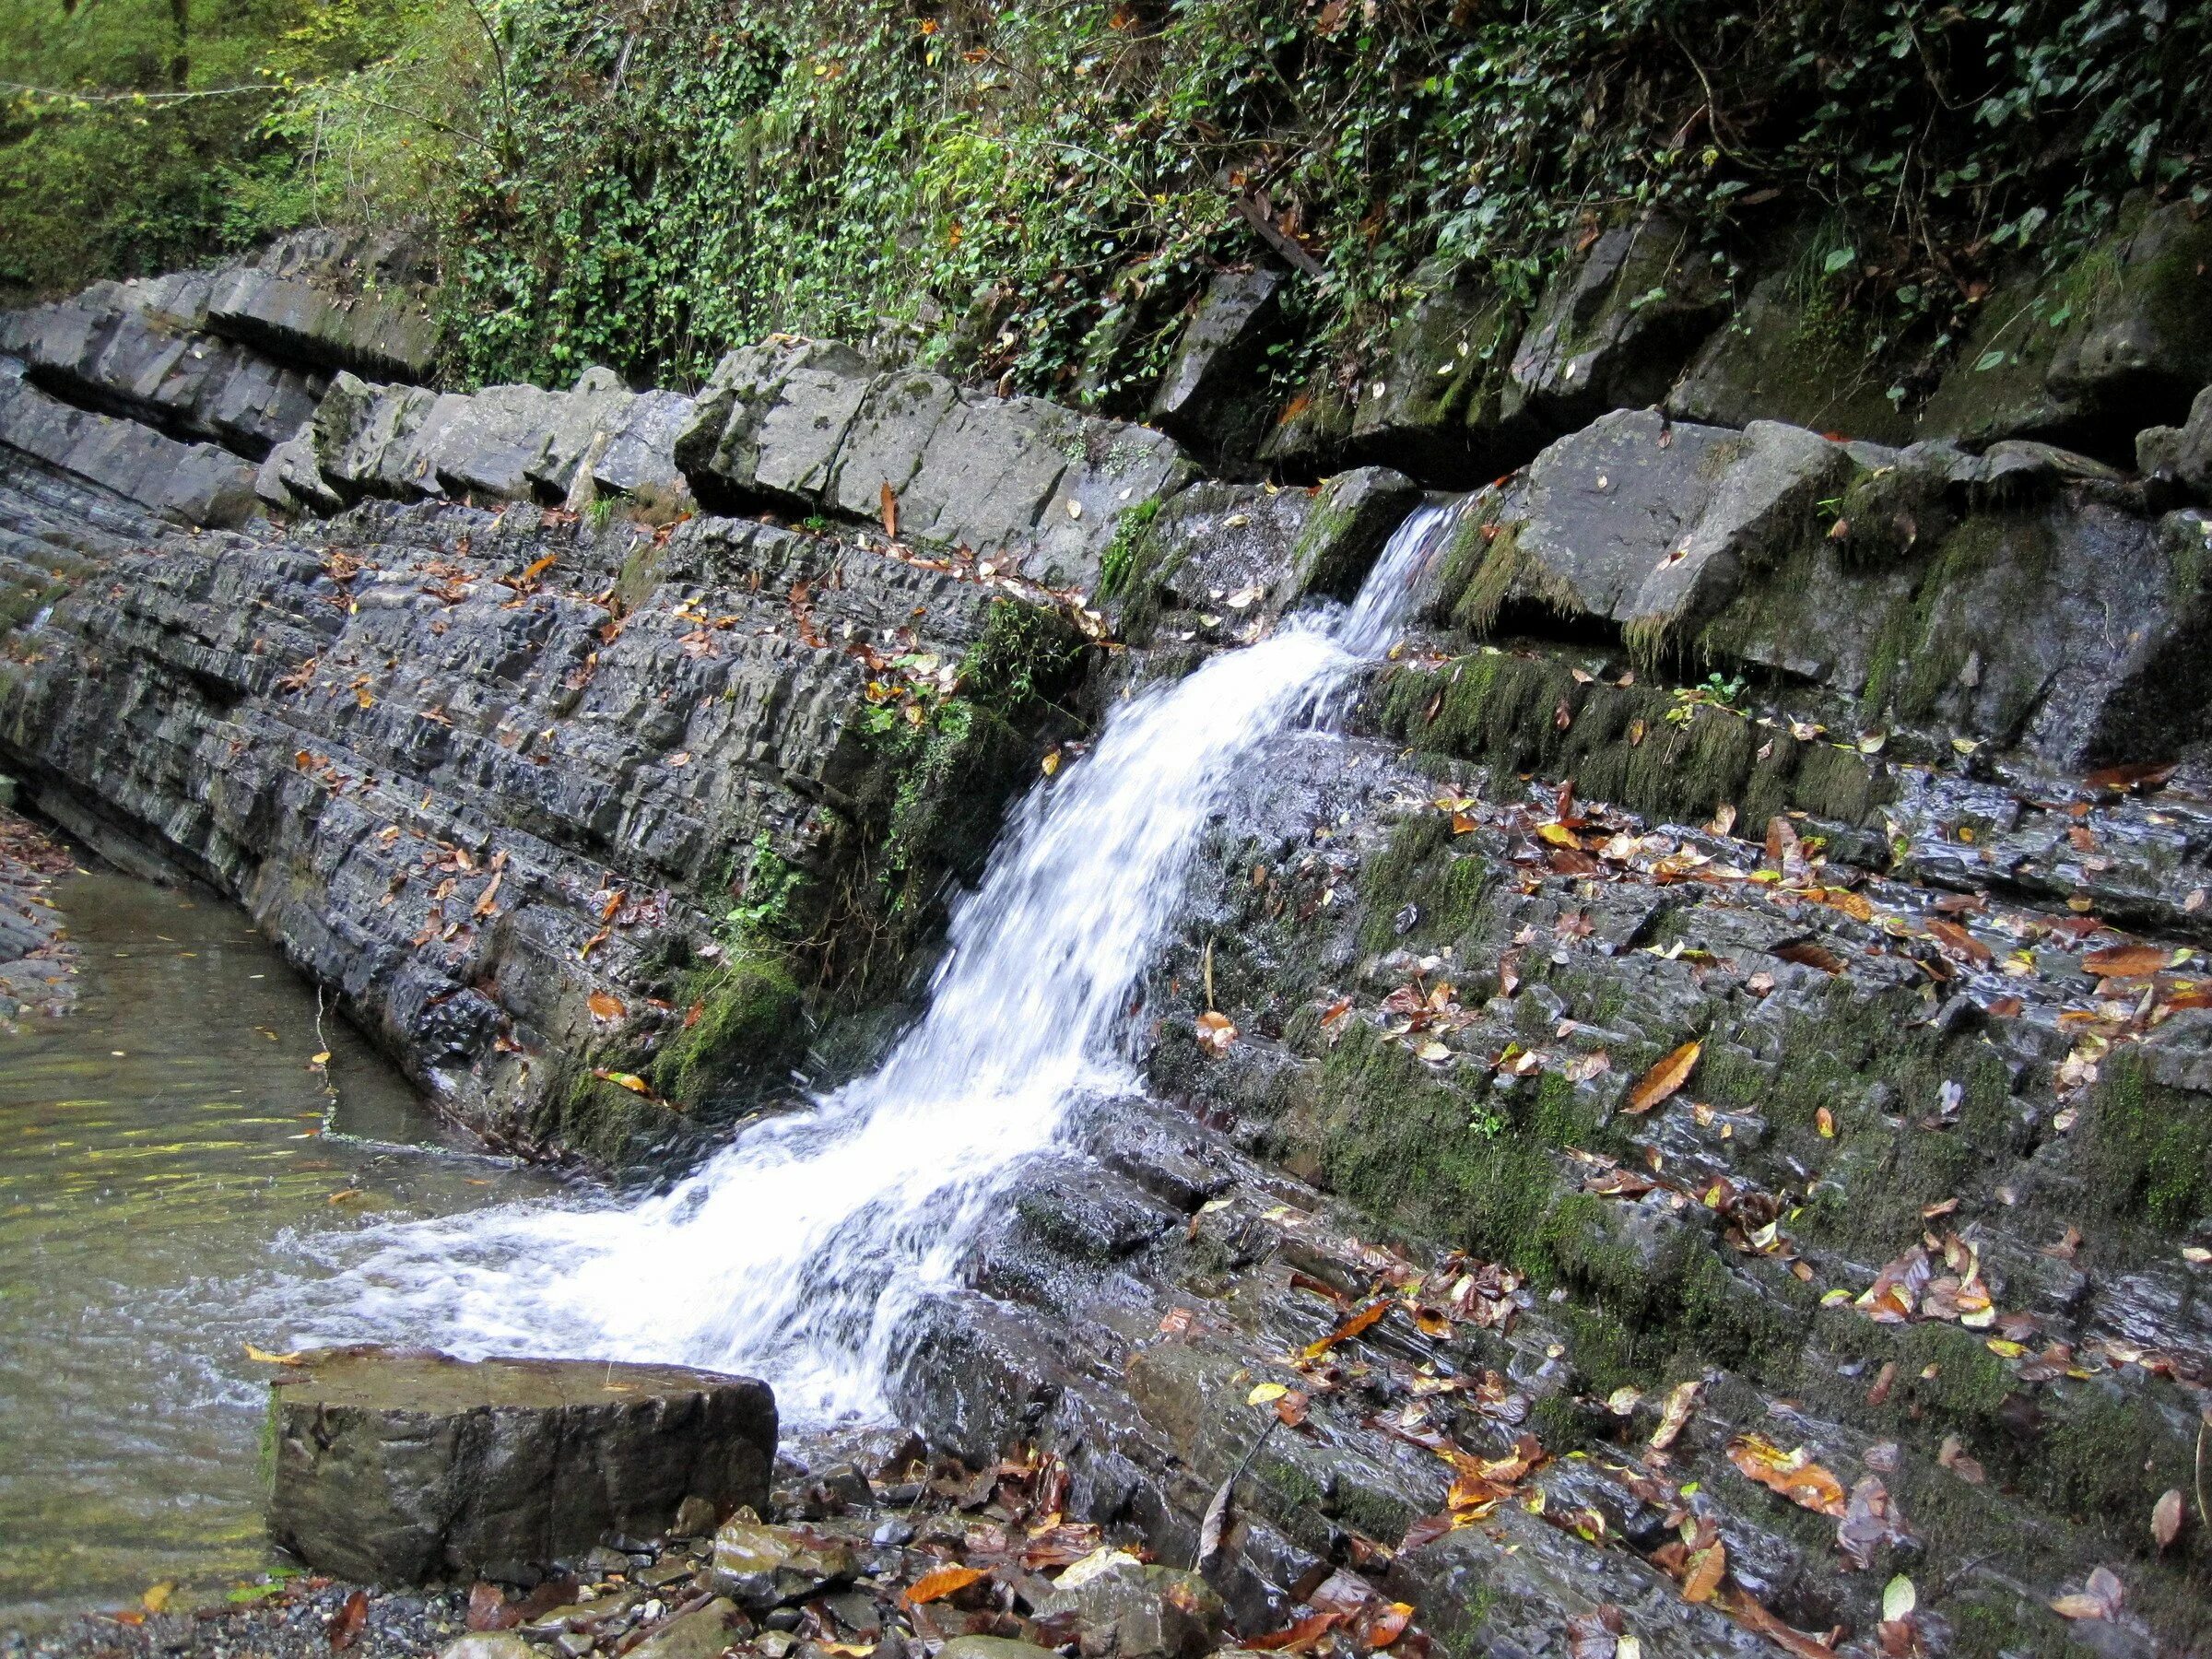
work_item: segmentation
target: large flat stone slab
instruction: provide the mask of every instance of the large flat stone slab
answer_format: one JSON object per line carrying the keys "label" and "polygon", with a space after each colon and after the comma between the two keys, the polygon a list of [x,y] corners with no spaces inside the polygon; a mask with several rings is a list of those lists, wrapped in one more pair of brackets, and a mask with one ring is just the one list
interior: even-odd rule
{"label": "large flat stone slab", "polygon": [[267,1519],[272,1539],[319,1570],[350,1579],[391,1584],[452,1577],[503,1563],[542,1563],[580,1556],[610,1532],[645,1538],[666,1532],[686,1497],[701,1496],[724,1513],[740,1505],[765,1508],[777,1437],[776,1405],[765,1382],[684,1367],[528,1359],[464,1361],[426,1350],[349,1348],[314,1352],[272,1384],[273,1482]]}

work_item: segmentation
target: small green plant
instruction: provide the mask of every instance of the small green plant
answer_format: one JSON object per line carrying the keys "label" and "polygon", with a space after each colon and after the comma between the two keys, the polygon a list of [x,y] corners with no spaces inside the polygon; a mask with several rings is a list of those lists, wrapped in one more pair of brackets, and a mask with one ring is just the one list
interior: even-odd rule
{"label": "small green plant", "polygon": [[804,874],[776,853],[768,831],[762,830],[755,837],[747,864],[732,888],[738,900],[725,914],[725,927],[735,941],[787,937],[794,929],[791,901],[805,881]]}
{"label": "small green plant", "polygon": [[1700,707],[1714,707],[1741,717],[1747,713],[1743,701],[1748,684],[1741,676],[1724,680],[1719,673],[1713,673],[1700,685],[1675,688],[1671,694],[1675,704],[1666,712],[1665,718],[1669,723],[1682,724],[1688,723]]}
{"label": "small green plant", "polygon": [[1116,525],[1114,535],[1101,559],[1098,592],[1100,597],[1123,596],[1133,576],[1148,531],[1159,511],[1160,502],[1155,498],[1144,500],[1124,512]]}

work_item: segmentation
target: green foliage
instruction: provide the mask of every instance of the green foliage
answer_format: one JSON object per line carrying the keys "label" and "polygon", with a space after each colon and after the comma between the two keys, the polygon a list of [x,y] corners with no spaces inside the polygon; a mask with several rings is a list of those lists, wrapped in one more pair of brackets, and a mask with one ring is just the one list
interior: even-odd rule
{"label": "green foliage", "polygon": [[2116,0],[1708,6],[1675,0],[1500,10],[1431,0],[1317,7],[1303,0],[1027,0],[940,10],[894,0],[675,0],[646,22],[605,0],[508,0],[517,167],[482,167],[453,230],[462,366],[474,376],[562,378],[590,359],[670,380],[698,373],[722,347],[773,329],[901,341],[982,377],[1126,408],[1160,368],[1188,300],[1211,270],[1265,256],[1230,192],[1254,186],[1327,272],[1290,289],[1291,345],[1272,364],[1283,375],[1334,359],[1348,369],[1405,309],[1415,265],[1436,252],[1467,262],[1508,300],[1533,300],[1563,252],[1607,217],[1653,207],[1681,216],[1726,260],[1796,217],[1821,224],[1807,277],[1881,322],[1868,344],[1946,338],[1964,289],[2016,252],[2075,250],[2110,222],[2126,189],[2203,190],[2212,7],[2143,8]]}
{"label": "green foliage", "polygon": [[184,266],[320,217],[367,220],[431,211],[454,147],[470,142],[488,38],[469,0],[0,0],[0,293],[19,298],[76,288],[94,276],[127,276]]}
{"label": "green foliage", "polygon": [[759,831],[750,847],[745,866],[731,886],[737,901],[725,915],[725,934],[734,942],[789,937],[794,926],[792,902],[804,885],[806,876],[776,852],[768,830]]}
{"label": "green foliage", "polygon": [[1664,0],[1494,9],[1451,0],[1019,0],[939,8],[899,0],[0,0],[0,74],[14,96],[0,135],[0,284],[24,293],[183,263],[308,219],[429,218],[446,255],[448,323],[460,378],[564,381],[589,361],[669,382],[698,376],[724,347],[779,328],[902,346],[970,374],[1120,410],[1141,403],[1206,277],[1268,255],[1234,199],[1253,191],[1325,271],[1289,287],[1286,337],[1265,367],[1282,382],[1333,364],[1344,387],[1409,302],[1416,266],[1438,253],[1466,265],[1509,306],[1532,301],[1566,253],[1608,218],[1652,208],[1677,215],[1731,276],[1736,253],[1809,224],[1799,282],[1866,321],[1866,348],[1948,347],[1965,294],[2019,254],[2064,262],[2112,223],[2126,191],[2204,194],[2212,138],[2212,5],[2138,6],[2128,0],[1880,0],[1848,7],[1781,0],[1725,7]]}

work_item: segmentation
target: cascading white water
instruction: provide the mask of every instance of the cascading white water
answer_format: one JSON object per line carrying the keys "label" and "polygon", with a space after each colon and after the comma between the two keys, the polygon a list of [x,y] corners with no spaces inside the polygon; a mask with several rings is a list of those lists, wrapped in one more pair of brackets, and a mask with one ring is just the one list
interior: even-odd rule
{"label": "cascading white water", "polygon": [[1183,680],[1146,692],[1115,710],[1093,752],[1031,794],[1016,811],[977,892],[958,907],[929,1007],[877,1071],[821,1098],[809,1110],[756,1125],[668,1193],[629,1206],[521,1206],[356,1235],[309,1308],[293,1308],[304,1338],[429,1341],[456,1353],[531,1352],[688,1362],[769,1376],[787,1418],[806,1421],[879,1411],[893,1335],[919,1300],[957,1282],[965,1247],[1027,1158],[1053,1145],[1072,1102],[1086,1091],[1136,1087],[1114,1038],[1132,986],[1168,927],[1205,823],[1241,758],[1314,708],[1391,641],[1450,512],[1424,506],[1398,528],[1353,605],[1294,617],[1261,643],[1217,656]]}

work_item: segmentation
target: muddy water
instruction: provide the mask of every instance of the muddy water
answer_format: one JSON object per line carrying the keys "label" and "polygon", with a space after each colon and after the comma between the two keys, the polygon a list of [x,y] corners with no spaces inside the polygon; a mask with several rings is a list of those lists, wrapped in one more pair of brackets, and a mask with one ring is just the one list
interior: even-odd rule
{"label": "muddy water", "polygon": [[327,1234],[382,1219],[441,1216],[545,1190],[541,1179],[471,1155],[447,1139],[404,1080],[334,1018],[324,1020],[339,1104],[334,1112],[310,1061],[318,1050],[315,996],[228,905],[113,875],[70,877],[53,891],[82,949],[81,1002],[74,1014],[0,1035],[0,1630],[86,1606],[135,1600],[157,1581],[220,1579],[263,1566],[257,1465],[265,1368],[246,1359],[244,1344],[269,1347],[283,1333],[288,1275],[301,1271]]}

